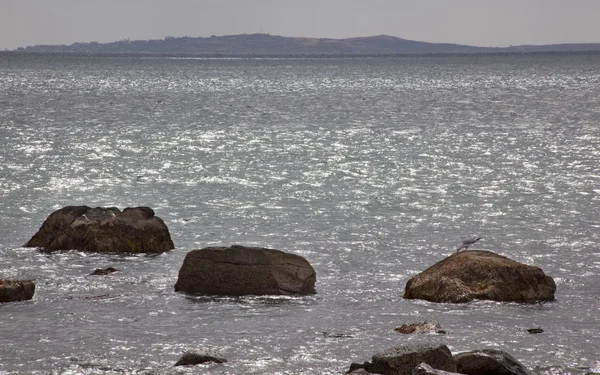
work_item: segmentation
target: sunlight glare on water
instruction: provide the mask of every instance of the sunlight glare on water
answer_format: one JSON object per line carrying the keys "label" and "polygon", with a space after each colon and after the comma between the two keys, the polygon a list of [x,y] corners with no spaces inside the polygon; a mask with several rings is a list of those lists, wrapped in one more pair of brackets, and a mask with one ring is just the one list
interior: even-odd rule
{"label": "sunlight glare on water", "polygon": [[[208,351],[227,358],[226,364],[201,366],[205,374],[339,374],[383,349],[408,342],[442,342],[455,352],[488,347],[505,350],[541,374],[599,372],[600,327],[597,323],[600,259],[597,255],[600,145],[599,54],[453,55],[374,57],[197,58],[0,54],[0,202],[4,219],[0,228],[0,270],[2,279],[33,279],[37,285],[34,300],[0,305],[0,374],[154,374],[193,373],[199,369],[172,367],[185,350]],[[556,302],[530,305],[481,301],[457,305],[402,299],[406,280],[453,252],[463,237],[483,236],[477,246],[544,269],[558,283]],[[227,297],[185,296],[172,290],[185,254],[193,249],[236,244],[274,248],[304,256],[317,271],[317,295],[304,297]],[[168,226],[177,249],[158,256],[86,255],[75,251],[47,254],[22,247],[50,213],[66,205],[152,207]],[[425,320],[437,320],[448,335],[402,336],[392,330],[399,325]],[[119,271],[105,277],[89,276],[95,268],[116,267]],[[529,335],[525,329],[543,327],[544,335]]]}

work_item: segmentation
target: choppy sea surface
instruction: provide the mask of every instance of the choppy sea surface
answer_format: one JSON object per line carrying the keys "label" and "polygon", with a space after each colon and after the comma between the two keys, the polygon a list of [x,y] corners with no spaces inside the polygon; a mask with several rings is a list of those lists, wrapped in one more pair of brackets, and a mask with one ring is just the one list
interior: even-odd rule
{"label": "choppy sea surface", "polygon": [[[558,54],[446,55],[370,57],[195,58],[144,56],[31,55],[0,52],[0,279],[34,279],[37,291],[31,301],[0,304],[0,374],[339,374],[383,349],[408,342],[446,343],[453,353],[480,348],[503,349],[540,374],[600,372],[600,54]],[[539,304],[494,303],[438,304],[401,298],[407,279],[454,252],[461,239],[477,235],[484,238],[474,248],[491,250],[521,262],[539,266],[557,282],[556,302]],[[174,293],[174,285],[185,254],[193,249],[236,244],[274,248],[304,256],[317,271],[317,295],[305,297],[202,297]],[[176,249],[158,256],[98,255],[73,252],[46,254],[23,246],[51,212],[67,205],[151,207],[168,225]],[[227,363],[187,368],[172,366],[188,350],[210,352],[228,359]],[[400,336],[392,328],[425,320],[438,320],[447,335]],[[112,266],[120,271],[107,276],[89,276],[94,269]],[[527,328],[543,328],[544,334],[530,335]]]}

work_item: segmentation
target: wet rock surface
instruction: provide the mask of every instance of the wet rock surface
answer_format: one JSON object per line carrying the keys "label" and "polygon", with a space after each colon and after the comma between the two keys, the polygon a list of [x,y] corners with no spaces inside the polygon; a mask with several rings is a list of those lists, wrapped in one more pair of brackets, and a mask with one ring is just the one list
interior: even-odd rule
{"label": "wet rock surface", "polygon": [[546,301],[553,301],[556,285],[553,279],[549,276],[545,275],[541,268],[523,264],[489,251],[481,250],[475,250],[455,253],[408,280],[403,298],[412,299],[421,299],[433,302],[454,303],[463,303],[478,299],[511,302],[524,302],[528,303]]}
{"label": "wet rock surface", "polygon": [[45,252],[52,252],[62,250],[76,250],[101,253],[160,253],[173,249],[174,245],[168,229],[163,220],[155,216],[154,211],[149,207],[125,208],[122,212],[116,207],[105,208],[101,207],[91,208],[87,206],[67,206],[50,214],[36,234],[26,243],[23,247],[36,247]]}
{"label": "wet rock surface", "polygon": [[187,254],[180,270],[175,290],[188,293],[215,295],[304,295],[316,293],[315,289],[316,275],[315,271],[306,259],[300,256],[272,249],[236,245],[229,247],[211,247],[192,251]]}
{"label": "wet rock surface", "polygon": [[529,370],[515,358],[509,354],[503,351],[492,349],[483,349],[457,354],[453,357],[456,363],[457,368],[457,372],[468,375],[533,375],[533,373]]}
{"label": "wet rock surface", "polygon": [[374,355],[371,361],[360,364],[353,363],[350,367],[350,372],[355,371],[361,368],[372,374],[395,375],[410,375],[419,364],[425,363],[436,369],[451,372],[456,372],[456,366],[449,348],[445,345],[421,344],[408,344],[387,349]]}
{"label": "wet rock surface", "polygon": [[34,295],[35,291],[35,285],[33,281],[29,280],[0,280],[0,303],[9,302],[23,301],[32,299]]}

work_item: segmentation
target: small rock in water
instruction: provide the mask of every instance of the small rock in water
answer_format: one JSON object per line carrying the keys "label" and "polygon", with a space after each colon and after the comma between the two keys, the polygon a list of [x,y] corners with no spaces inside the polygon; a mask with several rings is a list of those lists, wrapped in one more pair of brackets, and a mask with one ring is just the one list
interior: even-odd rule
{"label": "small rock in water", "polygon": [[222,363],[227,362],[227,359],[213,356],[212,355],[189,352],[185,352],[182,356],[176,363],[174,366],[194,365],[209,362]]}
{"label": "small rock in water", "polygon": [[424,322],[414,323],[408,324],[404,324],[401,326],[394,329],[397,332],[403,334],[414,334],[433,333],[437,333],[444,334],[446,333],[437,322],[430,322],[426,321]]}
{"label": "small rock in water", "polygon": [[31,280],[6,280],[0,279],[0,303],[9,302],[23,301],[32,299],[35,291],[35,283]]}
{"label": "small rock in water", "polygon": [[544,330],[540,328],[529,328],[531,329],[527,329],[527,333],[528,332],[531,334],[539,334],[544,332]]}
{"label": "small rock in water", "polygon": [[351,338],[352,336],[348,334],[340,333],[334,333],[326,332],[322,332],[324,338]]}
{"label": "small rock in water", "polygon": [[118,270],[112,267],[107,267],[109,268],[101,269],[97,269],[90,274],[91,275],[107,275],[114,272],[118,271]]}

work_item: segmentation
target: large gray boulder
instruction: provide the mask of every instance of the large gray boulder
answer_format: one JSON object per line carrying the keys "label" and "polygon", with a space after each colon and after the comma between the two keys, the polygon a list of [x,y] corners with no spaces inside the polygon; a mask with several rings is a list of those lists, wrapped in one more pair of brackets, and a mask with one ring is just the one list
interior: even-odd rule
{"label": "large gray boulder", "polygon": [[412,299],[421,299],[433,302],[456,303],[463,303],[478,299],[511,302],[529,302],[552,301],[556,290],[556,284],[550,276],[545,275],[541,268],[523,264],[489,251],[478,250],[455,253],[408,280],[403,298]]}
{"label": "large gray boulder", "polygon": [[186,255],[175,286],[175,291],[198,294],[239,296],[244,295],[306,295],[315,293],[316,272],[304,257],[272,249],[234,245],[230,247],[210,247],[198,250],[192,250]]}
{"label": "large gray boulder", "polygon": [[461,353],[454,355],[454,359],[457,366],[457,372],[468,375],[533,375],[533,373],[517,360],[509,354],[500,350],[490,349],[484,349]]}
{"label": "large gray boulder", "polygon": [[46,252],[51,252],[61,250],[76,250],[101,253],[160,253],[173,249],[174,245],[168,229],[163,220],[155,216],[154,211],[148,207],[125,208],[122,212],[116,207],[105,208],[101,207],[91,208],[87,206],[67,206],[50,214],[36,234],[26,243],[23,247],[37,247]]}
{"label": "large gray boulder", "polygon": [[423,362],[436,369],[449,372],[456,372],[456,366],[449,348],[445,345],[417,344],[408,344],[401,346],[390,348],[378,353],[373,356],[371,362],[366,362],[361,365],[356,363],[352,364],[349,371],[351,372],[361,368],[370,373],[386,375],[411,375],[414,369]]}
{"label": "large gray boulder", "polygon": [[0,303],[7,302],[11,302],[28,300],[32,299],[35,291],[35,284],[30,280],[0,280]]}

